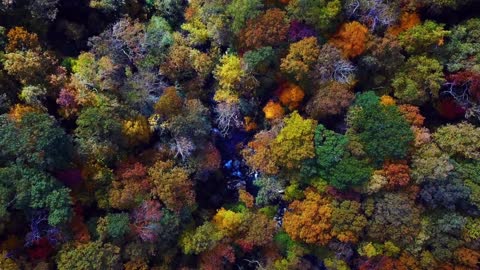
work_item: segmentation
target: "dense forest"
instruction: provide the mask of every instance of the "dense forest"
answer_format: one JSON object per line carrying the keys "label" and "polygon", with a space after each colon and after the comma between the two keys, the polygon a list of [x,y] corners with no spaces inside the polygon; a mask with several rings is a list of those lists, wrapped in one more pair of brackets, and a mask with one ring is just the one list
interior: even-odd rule
{"label": "dense forest", "polygon": [[0,0],[0,269],[71,270],[255,269],[400,270],[480,270],[480,0]]}

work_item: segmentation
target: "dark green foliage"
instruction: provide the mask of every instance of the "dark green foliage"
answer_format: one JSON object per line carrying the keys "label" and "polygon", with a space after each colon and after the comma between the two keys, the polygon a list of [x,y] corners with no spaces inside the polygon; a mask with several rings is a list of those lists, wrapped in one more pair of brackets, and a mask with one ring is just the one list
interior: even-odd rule
{"label": "dark green foliage", "polygon": [[369,179],[373,171],[367,162],[359,160],[355,158],[351,157],[347,157],[342,159],[331,171],[329,176],[326,177],[327,181],[334,187],[340,189],[345,189],[361,185],[363,183]]}
{"label": "dark green foliage", "polygon": [[39,168],[40,169],[50,169],[61,168],[67,165],[69,161],[72,148],[70,139],[63,129],[59,127],[54,118],[45,113],[40,113],[32,112],[24,115],[17,124],[7,115],[0,116],[0,160],[6,163],[17,163]]}
{"label": "dark green foliage", "polygon": [[361,108],[359,110],[351,111],[352,116],[349,123],[359,138],[364,148],[364,150],[375,163],[380,163],[387,159],[402,159],[406,157],[409,148],[414,138],[413,134],[408,123],[402,115],[396,106],[384,106],[377,102],[375,102],[375,98],[373,92],[368,92],[359,96],[355,104]]}
{"label": "dark green foliage", "polygon": [[72,213],[70,207],[71,205],[70,190],[61,186],[61,184],[45,173],[37,170],[18,166],[0,168],[0,200],[7,202],[1,209],[0,213],[7,214],[8,208],[12,207],[14,209],[20,210],[28,213],[32,210],[41,210],[45,209],[49,211],[48,220],[49,224],[55,226],[65,224],[70,218]]}
{"label": "dark green foliage", "polygon": [[327,129],[321,124],[317,126],[315,132],[315,136],[314,138],[316,159],[318,166],[324,170],[328,170],[329,169],[340,161],[345,154],[347,143],[348,145],[348,139],[345,135],[338,134],[333,131]]}
{"label": "dark green foliage", "polygon": [[267,69],[270,64],[274,61],[276,56],[274,51],[272,47],[263,47],[258,49],[250,51],[244,54],[243,59],[244,62],[246,66],[246,69],[250,71],[263,71]]}
{"label": "dark green foliage", "polygon": [[121,213],[117,214],[109,214],[106,216],[107,230],[108,236],[112,238],[113,239],[121,238],[126,235],[129,231],[129,217],[127,213]]}
{"label": "dark green foliage", "polygon": [[168,19],[170,23],[174,24],[174,25],[179,23],[182,20],[183,16],[183,12],[185,7],[184,5],[186,1],[182,0],[149,0],[153,5],[155,9],[155,10],[158,15]]}

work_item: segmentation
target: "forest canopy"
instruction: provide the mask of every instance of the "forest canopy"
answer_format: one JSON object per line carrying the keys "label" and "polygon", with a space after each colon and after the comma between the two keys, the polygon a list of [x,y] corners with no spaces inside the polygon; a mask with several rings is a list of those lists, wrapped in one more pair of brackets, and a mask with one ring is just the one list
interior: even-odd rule
{"label": "forest canopy", "polygon": [[399,270],[475,270],[480,268],[480,1],[473,0],[0,0],[0,270],[69,270],[254,269]]}

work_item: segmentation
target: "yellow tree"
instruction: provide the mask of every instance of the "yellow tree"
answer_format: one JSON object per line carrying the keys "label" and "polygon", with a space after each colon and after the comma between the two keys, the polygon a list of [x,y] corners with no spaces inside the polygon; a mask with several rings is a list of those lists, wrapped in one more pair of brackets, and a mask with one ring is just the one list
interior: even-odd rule
{"label": "yellow tree", "polygon": [[297,80],[302,80],[311,70],[314,64],[315,64],[320,53],[320,48],[317,41],[316,37],[309,37],[304,39],[290,45],[289,51],[287,56],[281,60],[281,64],[280,67],[283,72],[293,75]]}
{"label": "yellow tree", "polygon": [[302,118],[296,110],[284,119],[284,126],[272,143],[272,153],[276,163],[290,169],[299,167],[301,162],[306,159],[314,157],[314,134],[317,123],[315,120]]}

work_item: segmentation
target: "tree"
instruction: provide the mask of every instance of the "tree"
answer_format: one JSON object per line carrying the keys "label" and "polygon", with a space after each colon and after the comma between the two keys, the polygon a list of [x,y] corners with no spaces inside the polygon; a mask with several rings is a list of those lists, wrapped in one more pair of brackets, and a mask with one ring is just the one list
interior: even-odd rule
{"label": "tree", "polygon": [[445,81],[444,76],[442,71],[443,69],[442,65],[435,59],[424,56],[415,56],[408,59],[402,70],[396,74],[392,82],[392,85],[395,91],[395,97],[399,98],[402,102],[411,103],[417,105],[421,105],[430,99],[437,99],[439,96],[439,91]]}
{"label": "tree", "polygon": [[317,90],[313,97],[309,100],[306,106],[306,111],[309,115],[311,117],[315,119],[324,119],[328,117],[340,114],[345,111],[352,102],[354,100],[355,96],[351,89],[353,86],[333,81]]}
{"label": "tree", "polygon": [[351,62],[343,58],[340,50],[336,47],[328,43],[321,46],[319,54],[315,64],[312,71],[311,70],[310,76],[314,81],[316,83],[322,86],[321,84],[330,82],[331,81],[336,81],[343,84],[347,84],[351,83],[355,76],[354,71],[355,73],[356,69]]}
{"label": "tree", "polygon": [[213,223],[222,235],[228,237],[232,237],[240,232],[242,228],[246,221],[246,217],[244,213],[240,212],[236,212],[231,210],[227,210],[221,207],[213,217]]}
{"label": "tree", "polygon": [[269,46],[265,46],[255,50],[251,50],[247,52],[243,55],[243,60],[246,67],[244,68],[249,72],[256,72],[260,73],[267,70],[270,65],[275,61],[277,56],[273,48]]}
{"label": "tree", "polygon": [[398,187],[404,187],[409,184],[410,180],[410,168],[405,163],[407,162],[400,162],[398,163],[388,163],[384,164],[383,168],[384,174],[388,182],[388,183],[387,187],[390,189],[394,189]]}
{"label": "tree", "polygon": [[232,54],[228,54],[223,56],[220,60],[220,64],[216,68],[214,72],[215,77],[218,81],[220,87],[227,90],[234,89],[236,85],[240,83],[241,79],[245,74],[245,72],[242,67],[241,58]]}
{"label": "tree", "polygon": [[134,210],[132,214],[132,224],[131,228],[132,232],[136,234],[143,241],[152,243],[158,240],[160,232],[160,228],[159,224],[164,216],[161,210],[161,206],[159,201],[154,200],[145,200],[136,208]]}
{"label": "tree", "polygon": [[195,194],[192,181],[189,178],[188,172],[182,167],[175,166],[173,161],[157,161],[148,171],[149,179],[153,186],[152,194],[158,197],[166,206],[170,210],[178,212],[184,208],[193,209],[195,202]]}
{"label": "tree", "polygon": [[50,21],[54,21],[58,12],[58,8],[57,8],[59,1],[60,0],[49,0],[45,1],[41,0],[32,0],[29,5],[28,8],[33,18],[44,19]]}
{"label": "tree", "polygon": [[429,52],[435,46],[440,46],[444,44],[444,38],[449,35],[450,31],[446,31],[443,24],[438,24],[434,21],[426,20],[423,24],[417,25],[401,33],[398,38],[401,44],[405,49],[408,53],[412,54],[417,53],[422,53]]}
{"label": "tree", "polygon": [[276,134],[274,130],[268,131],[262,131],[256,134],[253,140],[248,143],[246,148],[244,148],[241,152],[246,164],[254,171],[258,171],[265,174],[273,175],[278,173],[279,169],[276,161],[271,158],[273,150],[272,147]]}
{"label": "tree", "polygon": [[340,13],[342,8],[340,0],[290,0],[288,3],[287,10],[291,18],[300,21],[304,21],[308,24],[313,26],[318,30],[325,31],[331,29],[334,25],[335,21]]}
{"label": "tree", "polygon": [[173,24],[174,24],[183,18],[183,12],[185,8],[184,3],[185,5],[185,2],[181,0],[154,0],[152,1],[157,14],[162,17],[167,19]]}
{"label": "tree", "polygon": [[280,131],[272,143],[272,154],[278,165],[288,168],[286,169],[298,168],[303,160],[314,157],[314,145],[313,140],[314,136],[314,132],[316,125],[316,121],[309,119],[305,119],[300,116],[297,111],[295,111],[288,116],[284,120],[285,125]]}
{"label": "tree", "polygon": [[296,42],[297,42],[305,38],[315,36],[316,34],[315,30],[310,26],[300,22],[296,20],[292,20],[290,23],[290,27],[288,33],[288,37],[289,41]]}
{"label": "tree", "polygon": [[164,90],[162,96],[158,100],[155,105],[155,111],[160,117],[164,119],[168,119],[180,113],[183,105],[183,99],[179,96],[175,87],[169,87]]}
{"label": "tree", "polygon": [[138,115],[131,119],[124,121],[122,125],[122,134],[124,137],[128,146],[136,146],[143,143],[148,143],[150,139],[151,131],[147,120],[143,115]]}
{"label": "tree", "polygon": [[366,218],[361,212],[361,205],[359,202],[346,200],[341,202],[335,201],[332,204],[333,209],[332,214],[332,234],[338,239],[342,242],[357,242],[364,228],[368,223]]}
{"label": "tree", "polygon": [[107,230],[109,236],[115,239],[117,238],[121,238],[122,237],[129,232],[129,217],[127,213],[120,213],[116,214],[109,214],[106,216]]}
{"label": "tree", "polygon": [[98,106],[84,108],[80,113],[76,121],[77,127],[75,130],[75,140],[78,144],[80,153],[103,162],[109,162],[115,157],[112,153],[117,152],[121,141],[122,141],[122,130],[121,119],[119,113],[119,108],[115,101],[107,100],[102,100]]}
{"label": "tree", "polygon": [[59,270],[76,269],[95,269],[99,267],[105,269],[116,269],[121,267],[120,260],[120,248],[108,243],[104,244],[100,241],[96,241],[78,245],[79,246],[69,245],[64,245],[60,251],[56,260]]}
{"label": "tree", "polygon": [[285,106],[289,108],[289,110],[293,110],[297,108],[301,103],[305,95],[303,90],[297,85],[289,83],[285,84],[281,88],[279,96],[280,102]]}
{"label": "tree", "polygon": [[44,99],[47,93],[47,89],[41,86],[27,86],[23,87],[19,97],[28,104],[34,106],[40,107],[42,106],[42,102]]}
{"label": "tree", "polygon": [[311,70],[319,55],[320,51],[317,41],[316,37],[309,37],[295,43],[290,44],[289,51],[288,55],[282,59],[280,67],[283,72],[290,74],[294,76],[296,80],[302,80]]}
{"label": "tree", "polygon": [[405,56],[402,54],[403,50],[397,38],[391,35],[386,35],[382,38],[373,36],[371,42],[369,42],[369,47],[363,55],[359,57],[358,65],[357,72],[358,70],[359,83],[366,89],[378,89],[379,93],[377,94],[388,94],[386,90],[390,91],[390,89],[385,86],[390,84],[391,80],[403,65],[405,61]]}
{"label": "tree", "polygon": [[419,231],[420,219],[420,210],[415,206],[413,201],[405,194],[399,193],[386,193],[377,200],[375,204],[375,208],[373,214],[367,227],[367,232],[369,236],[378,241],[384,242],[389,240],[401,247],[411,243]]}
{"label": "tree", "polygon": [[427,207],[435,209],[440,208],[445,208],[449,210],[454,211],[459,208],[461,209],[467,207],[467,203],[470,193],[469,188],[464,185],[460,180],[453,177],[450,177],[444,180],[438,180],[428,181],[423,184],[419,196],[421,200]]}
{"label": "tree", "polygon": [[233,128],[239,128],[243,125],[240,119],[241,115],[240,111],[240,107],[238,103],[222,102],[216,105],[215,112],[217,113],[217,117],[216,121],[221,134],[224,136],[228,135]]}
{"label": "tree", "polygon": [[53,226],[65,224],[71,216],[71,205],[70,190],[61,186],[58,182],[49,175],[39,170],[17,166],[0,168],[0,200],[6,203],[0,211],[1,216],[8,216],[7,208],[11,206],[15,209],[22,210],[26,213],[36,210],[48,210],[48,223]]}
{"label": "tree", "polygon": [[341,159],[336,166],[332,168],[327,177],[329,184],[336,188],[341,189],[345,189],[353,187],[358,186],[369,180],[372,174],[373,170],[367,162],[351,157],[347,157]]}
{"label": "tree", "polygon": [[455,251],[455,255],[457,259],[461,264],[471,268],[473,268],[477,267],[480,261],[480,252],[477,251],[473,249],[470,249],[462,247]]}
{"label": "tree", "polygon": [[15,262],[15,261],[10,258],[8,258],[7,253],[7,251],[2,251],[0,254],[0,268],[6,270],[19,270],[20,268]]}
{"label": "tree", "polygon": [[9,30],[7,35],[8,41],[7,46],[6,44],[5,50],[7,53],[10,52],[20,51],[35,50],[39,48],[40,44],[38,39],[38,35],[34,33],[29,33],[25,28],[21,27],[14,27]]}
{"label": "tree", "polygon": [[281,191],[284,190],[282,183],[278,180],[272,177],[261,177],[254,180],[253,184],[259,188],[256,198],[255,196],[255,201],[256,205],[260,206],[264,206],[276,201],[282,197]]}
{"label": "tree", "polygon": [[480,128],[474,126],[474,125],[465,122],[455,125],[446,125],[439,128],[437,130],[433,135],[435,141],[441,149],[450,155],[459,157],[464,158],[476,159],[480,158]]}
{"label": "tree", "polygon": [[338,31],[329,41],[333,45],[341,50],[344,57],[347,58],[354,58],[360,55],[365,51],[366,47],[366,43],[368,39],[368,28],[356,21],[351,22],[343,24]]}
{"label": "tree", "polygon": [[346,147],[348,143],[348,139],[344,135],[338,134],[333,131],[327,129],[320,123],[315,130],[315,134],[314,138],[315,148],[316,162],[321,169],[326,171],[335,166],[342,158],[346,152]]}
{"label": "tree", "polygon": [[263,110],[264,114],[265,114],[265,118],[271,120],[280,119],[282,118],[284,114],[284,110],[282,106],[277,102],[271,101],[273,100],[269,100],[262,110]]}
{"label": "tree", "polygon": [[91,3],[89,4],[91,8],[100,9],[108,13],[114,13],[122,9],[125,5],[125,0],[94,0],[89,2]]}
{"label": "tree", "polygon": [[24,51],[15,51],[4,55],[4,59],[3,66],[6,72],[25,85],[37,85],[45,82],[47,75],[51,74],[56,63],[56,60],[50,52],[43,52],[39,50],[28,50]]}
{"label": "tree", "polygon": [[430,237],[425,244],[430,245],[432,254],[436,260],[446,262],[454,256],[454,251],[461,246],[463,242],[460,237],[459,237],[466,223],[467,219],[455,212],[444,212],[436,215],[428,216],[427,232]]}
{"label": "tree", "polygon": [[210,222],[205,222],[204,224],[198,227],[194,230],[184,232],[180,239],[180,244],[185,254],[198,254],[209,249],[213,248],[217,242],[223,238],[223,237],[214,224]]}
{"label": "tree", "polygon": [[424,145],[417,151],[413,157],[412,162],[412,174],[411,172],[412,177],[417,183],[421,183],[427,180],[445,180],[450,173],[454,168],[454,167],[450,160],[448,155],[444,152],[434,143],[429,143]]}
{"label": "tree", "polygon": [[463,70],[478,70],[478,66],[480,63],[479,58],[474,56],[480,54],[480,41],[479,43],[480,34],[477,30],[480,25],[480,19],[476,18],[467,20],[463,23],[454,26],[444,47],[445,50],[448,54],[448,60],[444,62],[449,72],[457,72]]}
{"label": "tree", "polygon": [[237,33],[244,28],[245,24],[246,24],[247,20],[257,17],[261,13],[260,11],[263,7],[262,1],[258,0],[249,1],[247,0],[234,0],[226,7],[226,15],[232,18],[231,27],[233,33]]}
{"label": "tree", "polygon": [[203,140],[211,131],[211,123],[209,117],[209,110],[204,106],[200,100],[196,99],[190,99],[185,102],[182,113],[176,115],[168,120],[165,124],[166,129],[170,131],[174,139],[178,139],[182,137],[191,139],[195,141]]}
{"label": "tree", "polygon": [[239,34],[239,38],[241,42],[241,47],[247,49],[256,49],[267,46],[277,46],[286,40],[289,27],[288,19],[285,12],[279,9],[275,8],[266,10],[264,13],[254,18],[248,20],[244,29]]}
{"label": "tree", "polygon": [[357,1],[353,0],[348,0],[344,3],[344,7],[346,10],[348,15],[357,19],[364,24],[370,27],[370,29],[375,30],[379,28],[387,27],[393,25],[397,20],[400,12],[399,8],[399,4],[397,1],[391,2],[387,1],[369,0],[361,0]]}
{"label": "tree", "polygon": [[168,49],[172,46],[174,42],[173,37],[171,31],[172,31],[171,27],[167,21],[162,17],[156,16],[152,16],[150,20],[146,26],[145,33],[145,57],[142,64],[147,67],[156,66],[163,62],[168,53]]}
{"label": "tree", "polygon": [[332,225],[331,221],[333,208],[328,200],[312,190],[305,190],[305,196],[306,198],[302,201],[295,200],[288,206],[288,210],[285,214],[283,220],[283,227],[288,234],[292,239],[297,241],[300,240],[310,244],[326,245],[331,240],[333,236],[331,231]]}
{"label": "tree", "polygon": [[85,52],[80,54],[72,67],[72,71],[76,74],[75,75],[86,87],[104,91],[112,91],[117,89],[122,80],[120,73],[119,66],[113,62],[111,58],[107,56],[103,56],[97,60],[96,56],[93,53]]}
{"label": "tree", "polygon": [[130,209],[140,204],[147,197],[151,187],[147,177],[147,168],[140,163],[136,162],[134,163],[125,163],[121,164],[116,172],[116,177],[111,186],[109,193],[109,202],[112,207],[119,209]]}
{"label": "tree", "polygon": [[421,115],[419,107],[408,104],[403,104],[405,105],[400,105],[399,108],[400,111],[408,122],[413,126],[418,127],[422,127],[424,123],[425,117]]}
{"label": "tree", "polygon": [[229,262],[231,264],[235,262],[235,255],[234,250],[231,245],[222,244],[218,244],[213,248],[201,254],[200,259],[200,265],[201,269],[209,270],[212,269],[220,269],[228,266]]}
{"label": "tree", "polygon": [[67,165],[70,160],[72,146],[70,138],[54,119],[47,114],[38,112],[26,112],[17,123],[13,121],[6,115],[0,116],[0,158],[8,162],[15,162],[43,169],[50,169],[61,168]]}
{"label": "tree", "polygon": [[[387,159],[402,159],[406,157],[408,149],[414,138],[413,133],[409,125],[396,106],[384,106],[379,103],[378,98],[371,92],[367,92],[358,96],[356,100],[356,106],[351,107],[349,114],[348,123],[358,137],[366,153],[376,162],[381,162]],[[362,109],[358,111],[354,110],[357,105]],[[368,103],[362,104],[364,102]]]}

